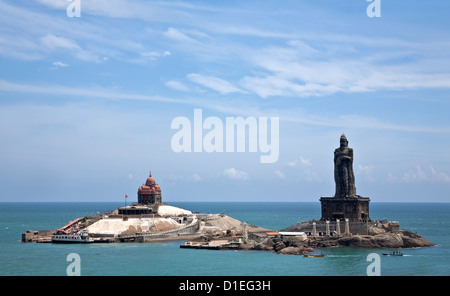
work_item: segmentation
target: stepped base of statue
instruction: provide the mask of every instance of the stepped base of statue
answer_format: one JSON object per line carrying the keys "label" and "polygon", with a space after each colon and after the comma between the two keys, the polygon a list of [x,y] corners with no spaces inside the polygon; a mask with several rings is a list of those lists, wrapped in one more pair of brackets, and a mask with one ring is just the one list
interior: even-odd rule
{"label": "stepped base of statue", "polygon": [[337,219],[343,220],[347,218],[351,221],[359,222],[364,221],[370,221],[369,214],[369,206],[370,198],[356,195],[352,197],[321,197],[320,199],[322,211],[322,216],[321,220],[324,221],[328,220],[330,221],[334,221]]}

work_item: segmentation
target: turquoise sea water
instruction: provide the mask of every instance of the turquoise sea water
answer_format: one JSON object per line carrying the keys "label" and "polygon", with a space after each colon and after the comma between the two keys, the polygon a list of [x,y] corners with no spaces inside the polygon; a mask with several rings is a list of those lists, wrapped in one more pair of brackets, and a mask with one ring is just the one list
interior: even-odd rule
{"label": "turquoise sea water", "polygon": [[[350,248],[344,247],[324,249],[325,258],[306,258],[301,256],[283,255],[261,251],[222,251],[179,249],[180,241],[157,243],[102,244],[76,245],[21,243],[21,234],[27,230],[57,229],[75,218],[113,210],[120,206],[120,203],[96,203],[0,203],[0,275],[48,275],[65,276],[67,267],[71,262],[66,261],[68,253],[79,253],[81,260],[81,275],[165,275],[184,276],[189,275],[212,276],[284,276],[307,275],[349,275],[364,276],[370,262],[366,261],[368,254],[385,252],[391,250]],[[395,220],[400,222],[400,227],[420,234],[436,244],[433,248],[403,249],[404,257],[381,257],[381,275],[450,275],[450,203],[371,203],[370,218]],[[320,218],[320,204],[315,202],[307,203],[272,203],[172,202],[171,204],[193,211],[205,213],[224,213],[239,220],[274,230],[280,230],[301,221]]]}

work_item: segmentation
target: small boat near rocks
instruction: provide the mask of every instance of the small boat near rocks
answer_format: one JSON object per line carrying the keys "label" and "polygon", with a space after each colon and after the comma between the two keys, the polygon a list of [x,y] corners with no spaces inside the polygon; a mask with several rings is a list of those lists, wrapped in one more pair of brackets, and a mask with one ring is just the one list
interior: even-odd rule
{"label": "small boat near rocks", "polygon": [[324,257],[326,256],[322,253],[318,254],[304,254],[304,257]]}

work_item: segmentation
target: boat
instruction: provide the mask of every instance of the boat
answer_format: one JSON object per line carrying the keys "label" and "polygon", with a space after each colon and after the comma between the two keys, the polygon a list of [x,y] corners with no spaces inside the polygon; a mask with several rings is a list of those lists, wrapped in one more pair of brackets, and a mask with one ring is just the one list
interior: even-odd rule
{"label": "boat", "polygon": [[304,254],[304,257],[324,257],[326,256],[322,253],[318,254]]}
{"label": "boat", "polygon": [[394,251],[390,253],[382,253],[382,255],[387,256],[403,256],[403,253],[402,253],[398,251]]}
{"label": "boat", "polygon": [[52,243],[93,243],[94,239],[90,237],[86,231],[81,231],[77,234],[59,234],[55,235],[52,239]]}

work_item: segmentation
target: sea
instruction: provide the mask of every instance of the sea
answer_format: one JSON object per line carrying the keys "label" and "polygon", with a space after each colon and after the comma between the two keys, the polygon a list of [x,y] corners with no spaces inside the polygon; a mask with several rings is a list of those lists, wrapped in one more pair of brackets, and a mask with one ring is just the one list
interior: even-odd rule
{"label": "sea", "polygon": [[[73,259],[68,255],[74,253],[79,256],[79,270],[81,276],[367,276],[373,262],[373,254],[379,254],[378,268],[380,276],[450,276],[450,203],[371,203],[370,214],[371,219],[398,221],[401,228],[416,232],[437,245],[432,247],[407,249],[402,249],[403,257],[388,257],[381,254],[398,250],[337,247],[320,250],[326,256],[322,258],[309,258],[301,256],[278,254],[266,251],[210,250],[184,249],[179,247],[184,241],[140,243],[87,244],[73,245],[42,243],[21,243],[21,234],[29,230],[39,230],[56,229],[77,218],[111,211],[122,205],[121,203],[105,202],[33,202],[29,203],[3,202],[0,206],[0,276],[66,276]],[[201,213],[222,213],[239,220],[276,231],[292,226],[298,222],[320,218],[320,202],[170,202],[168,204]]]}

